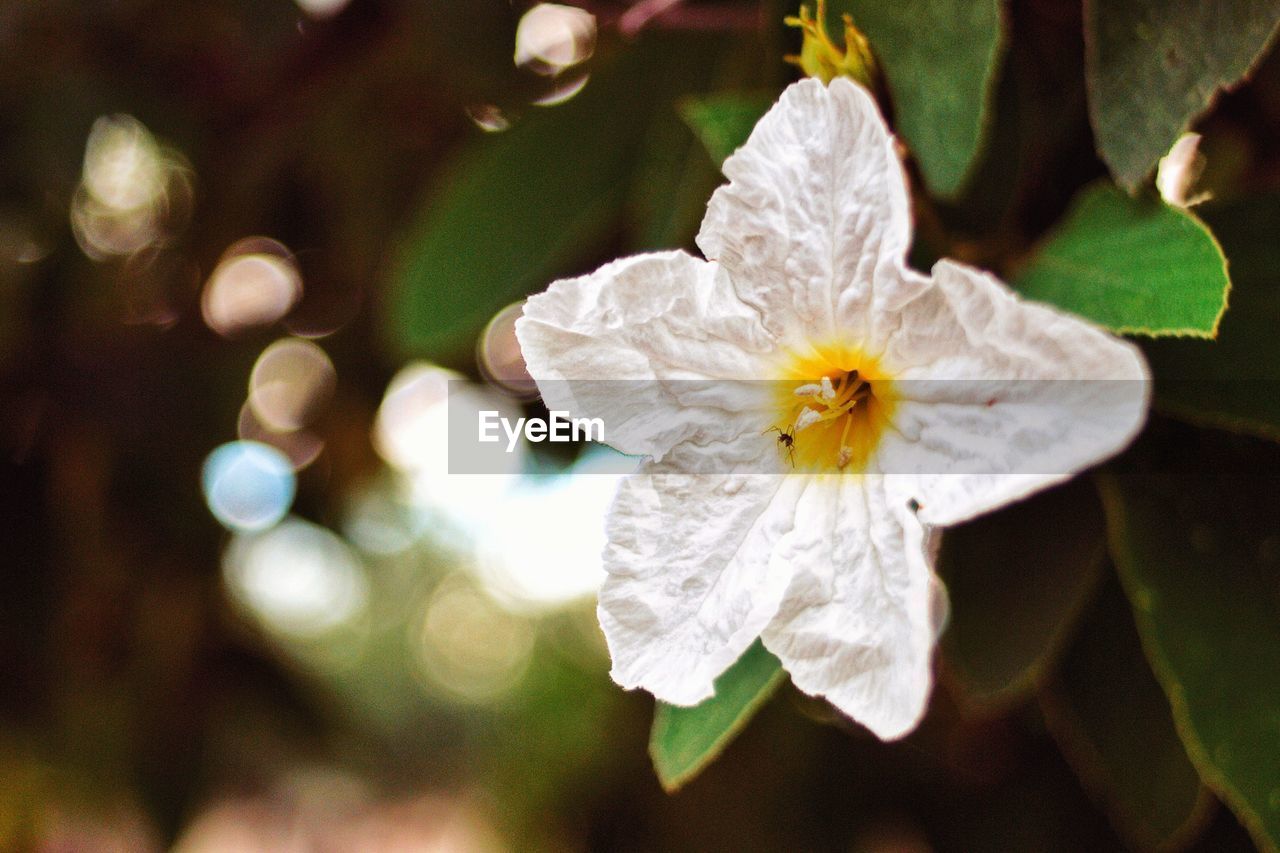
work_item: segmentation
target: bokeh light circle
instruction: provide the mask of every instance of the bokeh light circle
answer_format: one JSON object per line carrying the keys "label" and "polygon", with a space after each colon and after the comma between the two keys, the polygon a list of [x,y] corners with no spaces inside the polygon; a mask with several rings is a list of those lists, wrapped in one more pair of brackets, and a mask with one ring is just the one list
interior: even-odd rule
{"label": "bokeh light circle", "polygon": [[302,295],[302,279],[290,256],[261,250],[272,246],[260,246],[247,241],[242,241],[228,250],[206,283],[202,299],[202,311],[206,324],[220,335],[231,336],[247,329],[268,325],[282,319],[294,306]]}
{"label": "bokeh light circle", "polygon": [[453,576],[442,581],[429,598],[416,642],[420,662],[428,679],[457,700],[480,703],[493,700],[515,687],[527,668],[532,654],[535,635],[533,623],[506,611],[463,577]]}
{"label": "bokeh light circle", "polygon": [[510,453],[496,454],[502,468],[481,474],[450,473],[449,442],[451,424],[476,424],[480,411],[495,411],[512,422],[520,416],[510,401],[481,386],[465,381],[461,375],[423,361],[406,365],[389,384],[375,421],[372,438],[376,451],[398,474],[413,505],[444,517],[462,529],[480,532],[493,525],[492,512],[525,466],[528,446],[521,440]]}
{"label": "bokeh light circle", "polygon": [[249,382],[249,402],[258,420],[268,428],[281,432],[297,430],[311,423],[331,398],[336,384],[336,370],[324,350],[314,342],[295,338],[286,338],[275,342],[265,349],[254,365]]}
{"label": "bokeh light circle", "polygon": [[493,104],[473,104],[465,108],[466,115],[475,125],[486,132],[495,133],[509,130],[512,124],[511,118],[498,106]]}
{"label": "bokeh light circle", "polygon": [[584,72],[580,74],[567,74],[554,80],[553,85],[544,93],[530,102],[535,106],[548,107],[563,104],[581,92],[588,82],[590,74]]}
{"label": "bokeh light circle", "polygon": [[232,596],[268,627],[276,632],[302,638],[316,637],[351,622],[365,609],[368,599],[368,584],[364,568],[350,547],[332,531],[298,518],[288,518],[270,530],[236,537],[223,555],[224,580]]}
{"label": "bokeh light circle", "polygon": [[227,528],[236,531],[261,531],[278,523],[291,507],[296,491],[296,479],[291,461],[277,449],[261,443],[249,441],[236,441],[219,446],[207,457],[203,467],[202,483],[206,504],[216,519]]}
{"label": "bokeh light circle", "polygon": [[271,446],[285,454],[291,461],[295,471],[300,471],[314,463],[324,450],[325,443],[317,434],[305,429],[282,432],[266,425],[261,422],[254,411],[250,401],[246,400],[241,408],[237,423],[237,436],[242,440],[259,442]]}
{"label": "bokeh light circle", "polygon": [[100,116],[93,124],[86,145],[83,170],[83,187],[96,202],[115,210],[130,210],[152,205],[162,197],[166,189],[167,177],[162,152],[145,126],[131,115]]}
{"label": "bokeh light circle", "polygon": [[523,400],[535,399],[538,395],[537,385],[528,372],[515,332],[515,323],[523,314],[523,301],[506,307],[492,318],[479,339],[477,359],[482,373],[488,381],[510,395]]}
{"label": "bokeh light circle", "polygon": [[527,68],[539,74],[552,76],[567,68],[585,61],[594,51],[597,33],[596,18],[584,9],[560,4],[540,3],[524,13],[517,27],[514,61],[518,67]]}
{"label": "bokeh light circle", "polygon": [[[507,608],[518,613],[539,613],[553,611],[596,592],[604,578],[603,555],[606,543],[606,518],[622,478],[636,469],[636,460],[604,447],[587,452],[570,470],[562,475],[527,477],[501,502],[501,528],[478,538],[475,548],[476,571],[486,591]],[[572,530],[566,529],[565,519],[572,519]]]}
{"label": "bokeh light circle", "polygon": [[71,200],[70,217],[74,236],[84,252],[91,258],[101,261],[113,256],[125,256],[162,242],[188,213],[193,198],[189,169],[178,154],[159,145],[145,126],[131,115],[100,116],[92,125],[86,143],[81,180]]}

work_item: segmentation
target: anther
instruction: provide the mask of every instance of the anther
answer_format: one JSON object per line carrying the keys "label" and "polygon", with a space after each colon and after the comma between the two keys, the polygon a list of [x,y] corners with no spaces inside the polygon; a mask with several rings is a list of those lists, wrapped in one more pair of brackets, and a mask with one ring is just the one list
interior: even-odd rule
{"label": "anther", "polygon": [[798,433],[822,419],[821,413],[814,409],[805,406],[800,413],[795,423],[794,432]]}

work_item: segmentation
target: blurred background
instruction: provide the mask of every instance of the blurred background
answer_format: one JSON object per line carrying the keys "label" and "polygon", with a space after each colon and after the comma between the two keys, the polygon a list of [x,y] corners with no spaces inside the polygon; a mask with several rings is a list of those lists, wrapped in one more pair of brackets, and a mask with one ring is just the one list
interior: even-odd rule
{"label": "blurred background", "polygon": [[[0,4],[0,824],[0,849],[28,850],[1107,850],[1135,846],[1063,755],[1050,704],[1027,693],[976,708],[945,673],[925,725],[904,742],[886,746],[824,705],[785,687],[707,772],[674,796],[661,791],[645,753],[653,700],[614,687],[593,610],[604,512],[626,461],[605,448],[521,448],[507,477],[449,477],[444,464],[444,402],[450,380],[472,381],[449,405],[535,409],[510,328],[523,296],[632,250],[690,246],[719,165],[681,116],[691,97],[729,91],[769,101],[794,74],[781,58],[799,47],[782,3],[711,0],[539,6],[519,0],[110,0],[8,0]],[[1103,168],[1093,153],[1083,94],[1079,2],[1020,0],[1009,5],[1010,38],[997,95],[1000,128],[966,193],[945,206],[922,201],[917,256],[960,255],[1000,269],[1017,258]],[[1220,194],[1276,186],[1280,74],[1269,60],[1253,83],[1224,100],[1204,126],[1210,181]],[[1201,792],[1194,818],[1199,850],[1253,849],[1233,818]],[[1101,579],[1080,595],[1106,619],[1119,593]],[[990,626],[969,636],[1000,647],[1000,628]]]}

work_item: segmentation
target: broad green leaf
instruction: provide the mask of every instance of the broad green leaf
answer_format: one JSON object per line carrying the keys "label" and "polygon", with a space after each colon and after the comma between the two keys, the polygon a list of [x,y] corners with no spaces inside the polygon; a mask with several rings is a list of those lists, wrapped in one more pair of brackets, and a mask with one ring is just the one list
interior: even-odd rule
{"label": "broad green leaf", "polygon": [[[722,179],[718,169],[724,157],[706,155],[707,140],[699,127],[689,121],[689,105],[746,103],[748,112],[740,122],[740,129],[730,131],[728,154],[746,139],[755,123],[772,104],[774,98],[767,94],[746,95],[722,94],[718,95],[689,95],[657,111],[648,128],[644,152],[634,178],[630,206],[636,227],[631,249],[638,251],[668,249],[688,244],[697,230],[705,211],[707,200]],[[681,69],[685,85],[714,90],[748,84],[760,73],[758,58],[730,43],[709,61],[694,69]]]}
{"label": "broad green leaf", "polygon": [[702,144],[686,125],[674,108],[657,111],[649,127],[643,151],[633,175],[628,202],[629,250],[638,252],[670,249],[686,245],[697,231],[706,208],[707,200],[722,179],[717,168],[706,157]]}
{"label": "broad green leaf", "polygon": [[662,786],[669,791],[677,790],[717,757],[780,683],[783,671],[778,660],[757,640],[736,663],[717,678],[713,697],[694,707],[678,707],[659,702],[656,707],[650,741],[650,754]]}
{"label": "broad green leaf", "polygon": [[967,699],[982,705],[999,705],[1028,693],[1056,655],[1096,581],[1105,553],[1105,528],[1094,488],[1082,479],[1034,497],[999,512],[944,532],[939,566],[951,598],[951,619],[940,643],[949,673],[958,680]]}
{"label": "broad green leaf", "polygon": [[1131,198],[1109,184],[1096,184],[1083,192],[1065,218],[1013,280],[1016,288],[1029,298],[1046,302],[1083,316],[1117,332],[1159,336],[1215,337],[1225,307],[1229,283],[1225,259],[1212,234],[1193,214],[1153,198]]}
{"label": "broad green leaf", "polygon": [[704,98],[689,98],[680,103],[680,112],[684,119],[697,135],[713,161],[719,165],[740,146],[745,143],[755,125],[773,103],[773,98],[767,95],[740,93],[735,92],[712,95]]}
{"label": "broad green leaf", "polygon": [[601,95],[607,81],[592,81],[578,98],[563,107],[530,116],[505,134],[481,138],[448,169],[449,182],[427,206],[424,220],[414,229],[394,285],[388,321],[403,350],[431,355],[469,346],[475,334],[496,311],[544,283],[557,271],[581,260],[618,220],[635,147],[631,139],[641,128],[621,110],[615,123]]}
{"label": "broad green leaf", "polygon": [[671,111],[677,98],[687,93],[726,42],[707,37],[649,37],[594,75],[583,91],[563,106],[533,109],[508,132],[478,137],[447,170],[446,182],[424,208],[425,213],[406,241],[394,279],[387,319],[394,340],[407,352],[428,355],[455,354],[471,347],[476,334],[496,311],[592,259],[621,220],[649,123],[657,110]]}
{"label": "broad green leaf", "polygon": [[1163,412],[1190,421],[1280,439],[1280,334],[1280,239],[1280,196],[1270,196],[1223,204],[1209,204],[1200,209],[1231,262],[1231,309],[1224,317],[1216,341],[1176,339],[1150,341],[1144,345],[1155,376],[1155,406]]}
{"label": "broad green leaf", "polygon": [[1085,786],[1111,816],[1114,825],[1137,849],[1181,849],[1204,829],[1213,805],[1177,734],[1169,704],[1144,657],[1128,604],[1112,575],[1085,613],[1056,670],[1055,678],[1040,692],[1048,726]]}
{"label": "broad green leaf", "polygon": [[1225,0],[1211,3],[1200,0],[1085,0],[1086,66],[1091,116],[1100,153],[1121,185],[1133,192],[1187,127],[1210,107],[1219,90],[1244,78],[1260,59],[1280,22],[1280,0]]}
{"label": "broad green leaf", "polygon": [[1274,849],[1280,840],[1280,512],[1279,448],[1266,442],[1182,428],[1166,436],[1165,446],[1177,445],[1177,460],[1195,459],[1196,465],[1170,460],[1152,473],[1125,473],[1099,478],[1107,513],[1112,554],[1133,609],[1146,653],[1170,702],[1179,733],[1202,778],[1224,800],[1263,846]]}
{"label": "broad green leaf", "polygon": [[[1003,41],[1003,23],[1000,0],[901,0],[889,4],[878,0],[840,0],[831,4],[833,13],[851,12],[856,26],[868,37],[891,94],[896,129],[913,151],[927,185],[941,196],[952,196],[961,190],[983,140]],[[832,27],[833,34],[843,30]]]}

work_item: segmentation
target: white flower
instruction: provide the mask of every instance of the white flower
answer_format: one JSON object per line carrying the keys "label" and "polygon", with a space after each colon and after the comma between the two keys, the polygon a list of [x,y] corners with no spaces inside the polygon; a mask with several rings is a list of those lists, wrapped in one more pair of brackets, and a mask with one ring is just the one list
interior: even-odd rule
{"label": "white flower", "polygon": [[608,442],[625,453],[649,457],[622,486],[611,511],[599,616],[613,657],[613,678],[625,688],[643,687],[662,700],[688,706],[713,695],[713,681],[758,637],[779,657],[799,689],[826,698],[884,739],[903,736],[920,720],[931,688],[931,652],[945,616],[945,595],[932,570],[933,526],[959,523],[1060,481],[1123,448],[1143,425],[1148,401],[1148,372],[1137,348],[1050,307],[1025,302],[989,274],[943,259],[927,278],[904,264],[911,233],[907,187],[891,136],[869,94],[845,79],[826,85],[810,79],[792,85],[723,168],[730,181],[713,195],[697,241],[707,261],[676,251],[614,261],[589,276],[559,281],[528,302],[516,329],[527,363],[550,408],[606,419]]}

